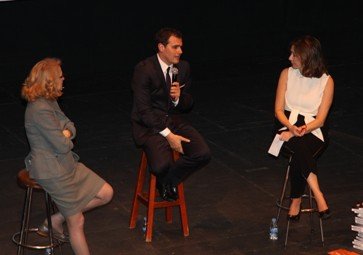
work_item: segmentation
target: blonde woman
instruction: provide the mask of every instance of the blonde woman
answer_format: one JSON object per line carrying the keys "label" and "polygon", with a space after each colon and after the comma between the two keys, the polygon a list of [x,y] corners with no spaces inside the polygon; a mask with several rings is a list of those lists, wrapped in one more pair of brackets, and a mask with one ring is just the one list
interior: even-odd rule
{"label": "blonde woman", "polygon": [[[25,128],[30,147],[30,151],[25,160],[26,167],[31,177],[37,181],[51,196],[60,211],[51,217],[54,236],[62,241],[70,240],[72,248],[75,254],[80,255],[90,254],[84,233],[84,219],[83,212],[107,203],[112,199],[113,193],[112,187],[82,163],[78,162],[79,158],[73,151],[73,140],[76,135],[76,130],[74,125],[60,109],[57,100],[62,94],[63,84],[64,79],[61,67],[61,60],[53,58],[47,58],[38,62],[31,70],[22,87],[21,93],[27,104],[25,115]],[[48,224],[46,220],[39,226],[38,235],[48,235]],[[69,237],[63,232],[63,224],[66,220],[69,233]]]}

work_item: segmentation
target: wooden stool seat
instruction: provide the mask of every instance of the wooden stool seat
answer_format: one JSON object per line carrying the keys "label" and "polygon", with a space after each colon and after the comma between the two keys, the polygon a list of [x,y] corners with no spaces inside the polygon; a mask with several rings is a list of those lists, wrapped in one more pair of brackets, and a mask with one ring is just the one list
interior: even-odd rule
{"label": "wooden stool seat", "polygon": [[29,173],[26,169],[22,169],[18,174],[17,176],[19,184],[24,185],[26,187],[30,187],[34,189],[43,190],[43,189],[35,180],[30,178]]}
{"label": "wooden stool seat", "polygon": [[[58,241],[53,237],[53,233],[51,225],[51,213],[52,203],[51,198],[48,193],[44,191],[42,187],[34,180],[29,177],[29,173],[25,168],[18,172],[17,178],[19,185],[26,188],[26,196],[23,209],[23,213],[21,227],[20,231],[16,233],[12,236],[12,240],[18,247],[17,255],[24,254],[24,248],[40,250],[46,250],[47,254],[54,254],[53,248],[58,247],[60,248],[60,254],[62,254],[61,246],[62,242]],[[32,197],[34,189],[43,192],[45,196],[46,213],[49,229],[48,238],[49,236],[49,243],[43,244],[32,244],[28,242],[28,234],[37,232],[39,228],[33,228],[29,226],[31,209]],[[53,210],[54,213],[54,207]]]}
{"label": "wooden stool seat", "polygon": [[[179,207],[180,214],[181,220],[181,224],[184,236],[189,236],[189,229],[186,208],[184,193],[183,183],[180,183],[177,188],[178,190],[178,199],[174,201],[157,201],[156,190],[156,178],[154,174],[150,174],[149,187],[148,191],[144,193],[143,188],[144,184],[147,170],[148,166],[147,162],[146,153],[142,152],[138,175],[137,183],[134,196],[129,227],[133,230],[136,226],[136,223],[138,215],[139,205],[141,203],[147,207],[146,237],[146,242],[151,242],[152,236],[154,213],[155,209],[160,208],[165,208],[165,214],[167,223],[172,223],[172,208],[176,206]],[[173,154],[173,159],[176,160],[179,158],[179,153],[175,152]]]}

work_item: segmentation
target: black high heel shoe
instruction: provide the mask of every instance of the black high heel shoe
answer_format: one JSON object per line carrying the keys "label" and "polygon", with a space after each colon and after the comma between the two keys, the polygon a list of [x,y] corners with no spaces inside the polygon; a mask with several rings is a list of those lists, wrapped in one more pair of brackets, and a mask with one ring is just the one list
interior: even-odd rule
{"label": "black high heel shoe", "polygon": [[322,220],[326,220],[330,218],[331,218],[332,214],[330,210],[329,209],[325,209],[327,210],[324,210],[320,212],[319,211],[319,216]]}
{"label": "black high heel shoe", "polygon": [[292,215],[288,214],[287,216],[287,220],[296,222],[299,221],[301,212],[301,209],[300,209],[298,214],[296,215]]}

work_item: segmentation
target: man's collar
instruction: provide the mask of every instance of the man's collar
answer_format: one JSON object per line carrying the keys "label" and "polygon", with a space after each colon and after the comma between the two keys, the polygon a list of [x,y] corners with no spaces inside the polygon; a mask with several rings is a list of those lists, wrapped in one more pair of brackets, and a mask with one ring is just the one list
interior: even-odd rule
{"label": "man's collar", "polygon": [[157,57],[160,65],[163,72],[165,73],[168,67],[173,67],[173,64],[170,65],[170,66],[165,63],[160,57],[158,53],[157,52]]}

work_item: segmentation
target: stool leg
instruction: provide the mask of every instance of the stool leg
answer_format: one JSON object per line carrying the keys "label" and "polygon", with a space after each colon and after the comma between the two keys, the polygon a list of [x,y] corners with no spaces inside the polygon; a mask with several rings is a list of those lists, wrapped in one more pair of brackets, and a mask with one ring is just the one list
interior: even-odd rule
{"label": "stool leg", "polygon": [[290,220],[287,220],[287,227],[286,231],[285,240],[284,247],[286,248],[288,240],[289,230]]}
{"label": "stool leg", "polygon": [[313,197],[311,188],[309,186],[309,201],[310,209],[311,209],[309,213],[310,215],[309,214],[310,218],[311,232],[312,233],[314,233],[313,215],[314,211],[313,202]]}
{"label": "stool leg", "polygon": [[277,216],[276,218],[278,224],[279,220],[279,219],[285,196],[286,189],[288,181],[290,169],[290,165],[292,158],[292,156],[290,156],[287,169],[285,176],[285,178],[282,191],[281,193],[280,200],[278,202],[278,211]]}
{"label": "stool leg", "polygon": [[51,199],[48,193],[44,191],[45,195],[46,212],[48,224],[48,231],[50,249],[51,253],[49,254],[54,254],[54,250],[53,233],[51,217]]}
{"label": "stool leg", "polygon": [[320,222],[320,230],[321,236],[322,246],[324,246],[325,245],[324,240],[324,236],[323,225],[321,217],[319,220]]}
{"label": "stool leg", "polygon": [[24,205],[23,213],[23,217],[21,226],[19,243],[17,253],[18,255],[22,255],[24,252],[24,248],[21,244],[25,244],[27,240],[27,236],[29,227],[29,220],[31,207],[32,195],[33,189],[29,187],[28,187],[26,191],[26,195]]}
{"label": "stool leg", "polygon": [[148,208],[147,226],[146,233],[146,242],[151,242],[152,238],[153,224],[154,215],[155,205],[155,195],[156,189],[155,191],[156,185],[156,177],[152,174],[150,174],[150,184],[149,189]]}
{"label": "stool leg", "polygon": [[182,227],[184,236],[189,236],[189,230],[187,214],[186,207],[184,192],[183,183],[178,184],[178,188],[179,204],[180,202],[179,207],[180,212],[181,222]]}
{"label": "stool leg", "polygon": [[141,195],[143,187],[143,183],[144,183],[147,166],[146,156],[145,153],[142,153],[141,161],[140,163],[138,177],[134,195],[132,208],[131,213],[129,228],[133,230],[136,226],[137,216],[138,218],[139,203],[138,198],[139,194]]}

